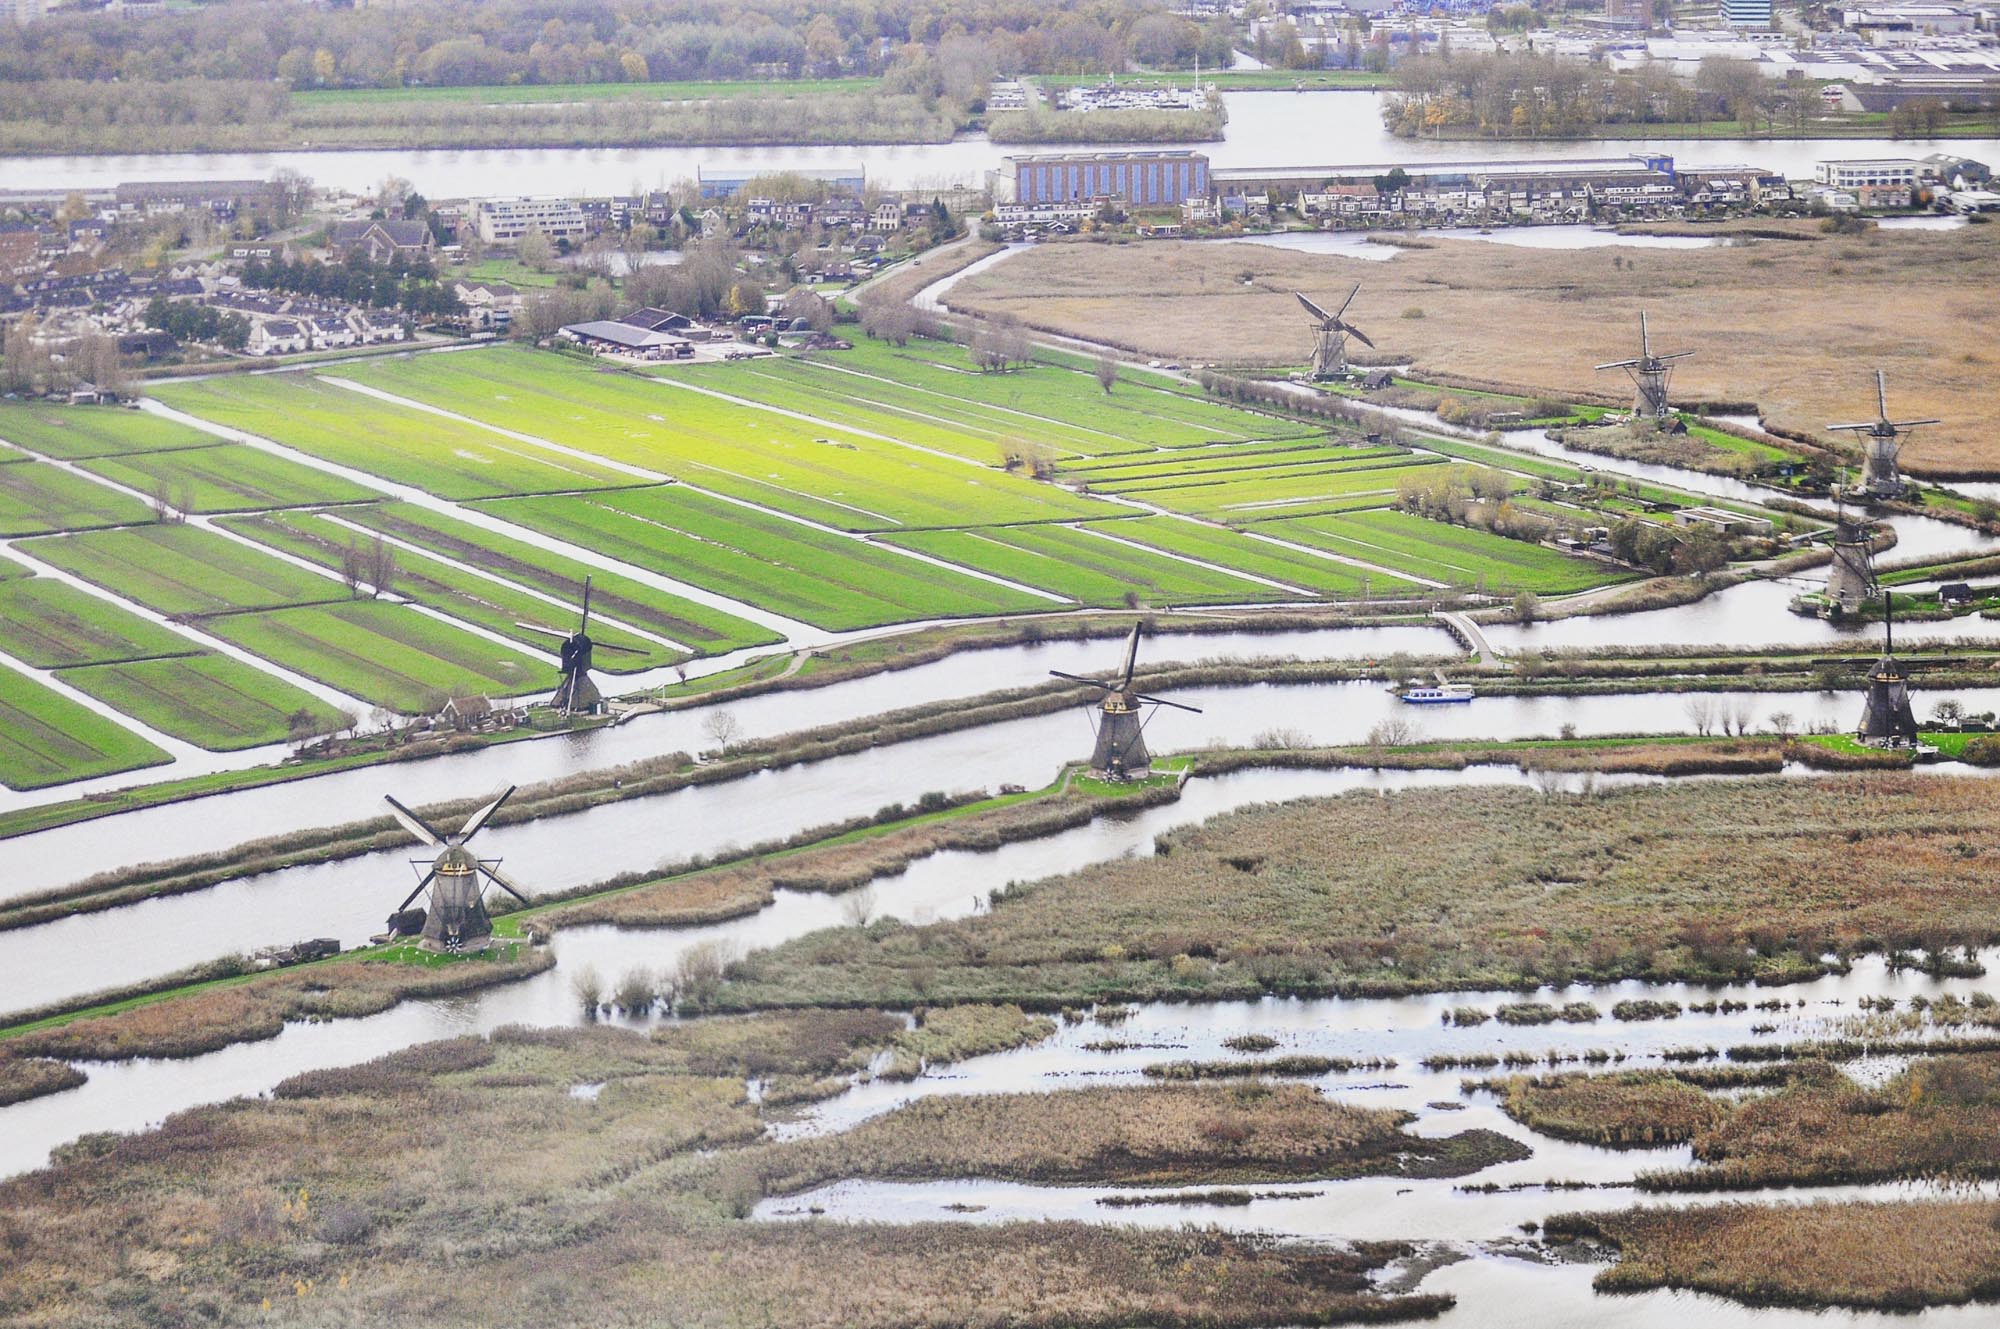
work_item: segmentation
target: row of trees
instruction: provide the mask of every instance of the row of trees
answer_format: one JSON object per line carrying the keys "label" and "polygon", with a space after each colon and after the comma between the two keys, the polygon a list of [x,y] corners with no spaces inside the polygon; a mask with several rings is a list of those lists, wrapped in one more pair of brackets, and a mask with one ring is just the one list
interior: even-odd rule
{"label": "row of trees", "polygon": [[1817,88],[1803,78],[1774,81],[1764,76],[1753,62],[1728,58],[1705,59],[1691,82],[1655,65],[1620,74],[1600,64],[1569,57],[1529,53],[1504,53],[1472,56],[1435,55],[1409,59],[1396,68],[1396,92],[1384,100],[1384,117],[1389,129],[1403,137],[1471,131],[1490,136],[1555,137],[1588,135],[1611,123],[1688,123],[1706,120],[1735,120],[1749,130],[1773,131],[1781,122],[1797,132],[1820,110]]}
{"label": "row of trees", "polygon": [[1222,21],[1200,26],[1170,12],[1160,0],[1088,0],[1057,6],[1031,0],[625,0],[611,5],[554,9],[540,0],[437,0],[421,5],[358,8],[278,5],[227,0],[132,23],[115,14],[57,12],[34,24],[0,31],[0,82],[63,78],[150,83],[176,79],[278,80],[293,88],[603,82],[784,76],[880,75],[903,60],[902,48],[916,45],[944,61],[951,42],[986,42],[985,59],[1010,72],[1106,73],[1136,61],[1158,67],[1227,63],[1229,31]]}
{"label": "row of trees", "polygon": [[62,341],[42,340],[37,318],[30,313],[11,324],[0,342],[0,390],[18,394],[65,393],[82,384],[90,383],[106,393],[122,394],[129,389],[131,374],[114,338],[98,332]]}
{"label": "row of trees", "polygon": [[389,264],[374,264],[358,253],[338,265],[311,261],[252,260],[243,267],[244,285],[385,308],[401,308],[416,316],[444,317],[463,313],[463,303],[450,287],[437,281],[435,267],[427,260],[397,260]]}
{"label": "row of trees", "polygon": [[156,295],[149,303],[145,315],[146,325],[165,332],[181,341],[214,344],[233,351],[241,351],[247,346],[251,329],[250,322],[243,315],[204,305],[173,302]]}

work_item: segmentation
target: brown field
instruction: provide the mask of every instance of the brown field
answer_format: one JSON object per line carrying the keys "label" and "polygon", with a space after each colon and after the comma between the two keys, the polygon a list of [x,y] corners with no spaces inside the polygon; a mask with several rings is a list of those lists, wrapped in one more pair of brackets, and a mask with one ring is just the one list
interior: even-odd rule
{"label": "brown field", "polygon": [[1917,433],[1904,455],[1911,469],[1936,475],[2000,472],[2000,447],[1989,430],[1991,389],[2000,365],[1987,294],[2000,257],[2000,227],[1970,227],[1954,232],[1814,236],[1809,240],[1743,239],[1729,247],[1703,250],[1601,249],[1548,251],[1476,241],[1422,240],[1386,263],[1297,253],[1249,244],[1043,244],[953,288],[953,306],[1017,315],[1037,327],[1123,346],[1150,355],[1225,364],[1300,365],[1309,357],[1308,327],[1291,292],[1339,301],[1357,280],[1364,285],[1352,315],[1379,345],[1378,358],[1412,358],[1417,369],[1510,385],[1531,395],[1556,397],[1587,390],[1624,393],[1625,382],[1592,366],[1634,353],[1640,308],[1647,310],[1658,350],[1698,349],[1675,373],[1677,398],[1757,402],[1773,426],[1827,440],[1826,424],[1875,418],[1872,370],[1886,369],[1898,418],[1941,416],[1947,423]]}
{"label": "brown field", "polygon": [[2000,883],[1988,867],[2000,848],[1991,781],[1882,773],[1809,780],[1749,780],[1618,789],[1580,798],[1509,789],[1410,790],[1380,798],[1371,793],[1248,809],[1164,836],[1159,856],[1121,860],[1009,890],[990,913],[942,924],[830,929],[739,960],[714,1000],[725,1007],[1008,1001],[1043,1010],[1090,1000],[1245,998],[1268,993],[1366,993],[1513,986],[1578,979],[1750,977],[1779,981],[1819,972],[1821,951],[1952,946],[2000,940]]}
{"label": "brown field", "polygon": [[1643,1208],[1612,1214],[1551,1220],[1549,1232],[1604,1237],[1618,1244],[1622,1259],[1595,1279],[1599,1291],[1635,1292],[1670,1286],[1709,1292],[1756,1304],[1802,1307],[1844,1306],[1907,1310],[2000,1297],[2000,1205],[1981,1201],[1932,1201],[1890,1204],[1729,1205],[1682,1210]]}
{"label": "brown field", "polygon": [[[851,1063],[902,1023],[868,1011],[707,1022],[662,1030],[652,1038],[625,1030],[516,1030],[418,1047],[363,1066],[296,1077],[269,1099],[243,1099],[182,1113],[138,1136],[90,1136],[65,1149],[52,1168],[0,1183],[0,1321],[43,1329],[183,1324],[539,1326],[691,1324],[819,1329],[930,1329],[935,1325],[1242,1328],[1271,1323],[1377,1322],[1436,1314],[1448,1298],[1387,1296],[1369,1286],[1369,1271],[1408,1252],[1387,1244],[1335,1249],[1187,1229],[1155,1233],[1059,1222],[992,1226],[745,1223],[733,1216],[754,1194],[716,1203],[707,1184],[724,1168],[744,1176],[789,1147],[764,1143],[761,1109],[744,1095],[744,1072],[805,1079]],[[1178,1130],[1177,1122],[1131,1121],[1137,1129]],[[602,1085],[592,1100],[569,1092],[579,1084]]]}

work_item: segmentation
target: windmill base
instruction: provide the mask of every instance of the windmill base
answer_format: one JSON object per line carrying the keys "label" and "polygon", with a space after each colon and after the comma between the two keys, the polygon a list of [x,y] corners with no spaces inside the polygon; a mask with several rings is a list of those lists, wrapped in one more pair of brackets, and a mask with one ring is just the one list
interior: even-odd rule
{"label": "windmill base", "polygon": [[419,949],[430,953],[467,955],[481,953],[493,948],[498,942],[493,934],[488,933],[455,944],[427,936],[419,940]]}

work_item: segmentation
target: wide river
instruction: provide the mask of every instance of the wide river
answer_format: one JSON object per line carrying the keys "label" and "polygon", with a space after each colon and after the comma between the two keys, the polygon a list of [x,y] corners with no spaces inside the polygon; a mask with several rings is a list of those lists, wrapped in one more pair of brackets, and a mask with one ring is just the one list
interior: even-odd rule
{"label": "wide river", "polygon": [[[1065,144],[1010,148],[972,134],[944,144],[659,148],[319,151],[0,158],[0,188],[100,188],[131,179],[263,179],[282,166],[304,172],[322,185],[354,190],[369,189],[391,174],[406,178],[431,197],[603,193],[664,187],[695,177],[698,168],[748,167],[760,170],[863,165],[871,182],[894,188],[978,186],[1009,152],[1060,150]],[[1811,177],[1813,164],[1822,159],[1882,155],[1913,156],[1946,149],[1991,162],[2000,154],[2000,139],[1906,140],[1888,146],[1881,140],[1826,139],[1789,141],[1695,138],[1588,140],[1544,143],[1402,140],[1387,133],[1381,119],[1382,94],[1367,92],[1242,92],[1227,94],[1229,119],[1223,140],[1198,145],[1219,167],[1274,168],[1532,158],[1593,158],[1661,151],[1698,165],[1756,164],[1796,178]],[[1119,145],[1094,144],[1087,150],[1109,150]]]}

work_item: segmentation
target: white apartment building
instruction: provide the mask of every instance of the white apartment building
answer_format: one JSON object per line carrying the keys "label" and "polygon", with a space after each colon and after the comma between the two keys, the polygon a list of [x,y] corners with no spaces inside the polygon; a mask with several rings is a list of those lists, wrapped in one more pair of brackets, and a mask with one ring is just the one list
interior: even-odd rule
{"label": "white apartment building", "polygon": [[538,229],[552,241],[564,237],[579,241],[586,235],[586,219],[576,200],[556,198],[518,198],[514,199],[481,199],[474,204],[473,217],[476,230],[482,241],[491,244],[514,244],[531,230]]}
{"label": "white apartment building", "polygon": [[1843,191],[1855,191],[1867,186],[1889,186],[1912,190],[1916,185],[1922,163],[1911,159],[1840,159],[1815,163],[1814,183]]}

